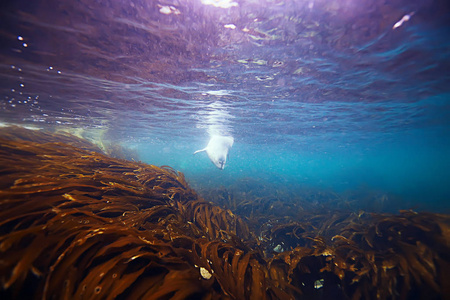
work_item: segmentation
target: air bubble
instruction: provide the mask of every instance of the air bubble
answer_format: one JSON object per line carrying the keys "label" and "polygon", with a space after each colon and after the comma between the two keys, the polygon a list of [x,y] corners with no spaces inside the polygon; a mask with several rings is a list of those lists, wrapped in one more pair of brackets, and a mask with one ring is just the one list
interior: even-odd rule
{"label": "air bubble", "polygon": [[236,29],[236,25],[232,24],[225,24],[224,27],[230,29],[234,29],[232,30]]}
{"label": "air bubble", "polygon": [[97,294],[99,294],[100,293],[102,288],[100,287],[102,286],[98,286],[94,288],[96,289],[93,291]]}

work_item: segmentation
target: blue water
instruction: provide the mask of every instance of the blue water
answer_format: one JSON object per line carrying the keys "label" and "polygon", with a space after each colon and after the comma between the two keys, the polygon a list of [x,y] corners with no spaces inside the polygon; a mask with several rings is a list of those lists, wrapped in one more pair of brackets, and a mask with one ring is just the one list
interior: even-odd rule
{"label": "blue water", "polygon": [[[350,1],[175,1],[171,3],[152,1],[66,1],[6,1],[1,4],[0,57],[0,121],[4,124],[16,124],[29,127],[69,131],[103,144],[118,143],[137,152],[141,160],[156,165],[168,165],[183,172],[192,186],[200,192],[221,187],[255,195],[263,186],[267,195],[298,195],[326,193],[336,195],[336,201],[345,201],[357,194],[367,202],[385,199],[382,209],[450,210],[450,51],[449,4],[444,1],[393,1],[389,3]],[[218,170],[203,152],[193,156],[193,152],[205,147],[213,130],[235,138],[225,170]],[[354,209],[368,208],[353,202]],[[406,15],[410,18],[394,28]]]}
{"label": "blue water", "polygon": [[419,209],[435,209],[448,208],[448,203],[450,180],[449,174],[450,160],[448,155],[449,142],[441,137],[432,136],[433,132],[422,130],[400,133],[396,141],[390,141],[374,143],[367,141],[351,144],[341,144],[337,141],[328,141],[317,144],[311,144],[300,136],[298,144],[282,143],[247,144],[238,140],[230,153],[229,161],[224,171],[219,170],[210,162],[206,154],[193,157],[192,152],[207,142],[206,138],[190,143],[169,142],[162,145],[158,143],[140,144],[138,150],[143,160],[157,164],[166,164],[184,172],[190,182],[196,187],[204,188],[208,186],[230,186],[238,184],[241,179],[258,178],[259,182],[276,189],[287,189],[292,192],[297,190],[301,195],[302,189],[331,190],[342,193],[347,191],[363,189],[378,196],[384,195],[404,197],[405,207]]}

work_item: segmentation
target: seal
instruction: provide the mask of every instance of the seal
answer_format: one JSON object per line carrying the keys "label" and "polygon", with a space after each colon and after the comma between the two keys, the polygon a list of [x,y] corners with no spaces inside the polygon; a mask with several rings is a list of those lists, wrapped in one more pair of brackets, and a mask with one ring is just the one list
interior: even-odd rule
{"label": "seal", "polygon": [[213,164],[218,168],[222,170],[224,169],[226,161],[228,157],[228,153],[234,142],[233,137],[225,136],[213,135],[210,139],[208,145],[203,149],[194,152],[194,155],[200,152],[205,151]]}

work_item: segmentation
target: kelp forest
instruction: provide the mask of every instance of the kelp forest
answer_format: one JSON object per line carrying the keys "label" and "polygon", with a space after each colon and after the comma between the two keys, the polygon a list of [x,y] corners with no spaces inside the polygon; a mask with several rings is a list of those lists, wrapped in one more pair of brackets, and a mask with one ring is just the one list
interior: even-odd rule
{"label": "kelp forest", "polygon": [[0,299],[450,299],[450,215],[402,210],[392,214],[338,209],[277,197],[253,197],[233,194],[225,189],[219,189],[201,197],[187,183],[182,173],[166,166],[159,167],[135,161],[112,157],[93,144],[68,134],[29,130],[17,127],[0,129]]}

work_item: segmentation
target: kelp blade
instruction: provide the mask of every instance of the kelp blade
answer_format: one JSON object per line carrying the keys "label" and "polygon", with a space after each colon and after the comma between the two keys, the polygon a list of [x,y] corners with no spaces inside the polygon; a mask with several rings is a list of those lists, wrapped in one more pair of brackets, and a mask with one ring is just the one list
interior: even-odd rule
{"label": "kelp blade", "polygon": [[98,299],[404,299],[415,298],[440,299],[449,297],[448,279],[450,275],[450,219],[448,215],[402,211],[399,215],[316,210],[309,204],[283,202],[262,198],[239,199],[235,196],[217,199],[224,191],[211,196],[210,202],[204,201],[188,185],[183,175],[169,167],[158,167],[138,162],[109,157],[94,145],[70,135],[27,130],[18,127],[0,129],[0,299]]}

